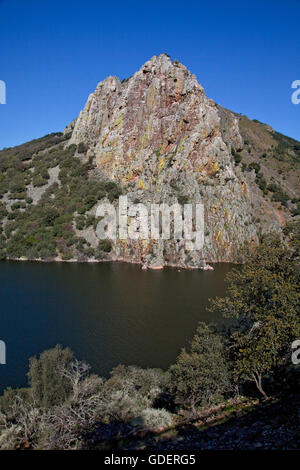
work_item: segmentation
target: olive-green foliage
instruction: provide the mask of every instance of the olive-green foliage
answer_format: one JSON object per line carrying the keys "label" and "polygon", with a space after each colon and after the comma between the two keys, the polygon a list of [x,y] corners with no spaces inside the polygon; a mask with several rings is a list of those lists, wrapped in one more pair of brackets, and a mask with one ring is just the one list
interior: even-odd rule
{"label": "olive-green foliage", "polygon": [[232,146],[231,148],[231,153],[234,158],[235,163],[236,167],[240,163],[242,159],[242,155],[240,153],[236,152],[234,148]]}
{"label": "olive-green foliage", "polygon": [[[92,433],[101,423],[105,423],[107,433],[102,438],[117,437],[124,424],[146,428],[172,425],[172,415],[165,410],[153,408],[160,396],[164,393],[169,375],[159,369],[143,369],[133,366],[117,366],[111,373],[110,379],[106,380],[90,373],[90,367],[85,363],[74,359],[71,350],[57,347],[43,352],[39,358],[31,358],[29,374],[31,388],[26,389],[6,390],[0,400],[0,449],[13,449],[25,442],[35,449],[80,449],[87,435]],[[108,426],[112,423],[111,430]]]}
{"label": "olive-green foliage", "polygon": [[70,385],[66,379],[60,373],[60,368],[67,367],[73,359],[73,352],[68,348],[63,348],[58,345],[57,346],[42,353],[39,358],[35,357],[30,358],[28,376],[31,389],[32,397],[37,405],[45,407],[49,407],[63,403],[70,393]]}
{"label": "olive-green foliage", "polygon": [[8,213],[4,204],[0,201],[0,220],[4,218],[6,216],[7,216]]}
{"label": "olive-green foliage", "polygon": [[18,397],[28,402],[32,402],[32,397],[30,388],[25,388],[13,389],[9,386],[3,393],[0,397],[0,412],[5,413],[9,419],[15,419],[16,410],[14,410],[14,405]]}
{"label": "olive-green foliage", "polygon": [[[89,171],[94,167],[91,160],[85,163],[75,157],[76,145],[71,145],[63,149],[62,143],[67,139],[62,134],[54,134],[22,146],[4,150],[0,152],[0,196],[10,190],[10,197],[21,201],[12,205],[12,211],[8,215],[3,202],[0,206],[0,220],[7,216],[9,222],[5,225],[3,245],[0,249],[0,259],[7,257],[13,258],[18,257],[49,259],[59,256],[63,259],[94,256],[94,251],[84,240],[77,237],[73,225],[74,213],[79,214],[76,220],[77,229],[83,229],[95,224],[95,217],[87,214],[103,197],[113,201],[122,193],[121,187],[114,182],[90,180]],[[60,184],[55,183],[48,187],[37,204],[33,206],[32,199],[27,197],[26,186],[31,183],[35,186],[44,186],[49,180],[49,168],[59,166],[59,176]],[[30,155],[30,159],[23,159],[24,154]],[[106,252],[111,251],[106,247]]]}
{"label": "olive-green foliage", "polygon": [[234,157],[235,163],[235,165],[239,165],[239,163],[240,163],[242,159],[242,155],[238,153],[235,153]]}
{"label": "olive-green foliage", "polygon": [[174,394],[177,402],[189,406],[194,413],[196,405],[206,405],[219,402],[230,389],[230,376],[225,357],[225,350],[220,336],[212,329],[214,328],[200,322],[196,334],[190,344],[189,350],[183,349],[179,355],[175,364],[170,367],[170,382],[169,387],[172,394]]}
{"label": "olive-green foliage", "polygon": [[277,190],[279,191],[274,192],[273,197],[272,199],[277,202],[287,203],[286,202],[291,199],[290,198],[285,192],[280,189],[281,190]]}
{"label": "olive-green foliage", "polygon": [[110,377],[106,382],[104,386],[104,392],[108,402],[107,411],[111,419],[123,420],[128,421],[138,417],[144,409],[150,408],[165,390],[168,380],[168,374],[159,369],[145,369],[135,366],[127,366],[119,365],[111,371]]}
{"label": "olive-green foliage", "polygon": [[278,132],[274,131],[271,135],[277,142],[277,146],[273,150],[273,156],[280,161],[285,161],[293,163],[299,162],[300,156],[300,143],[297,141]]}
{"label": "olive-green foliage", "polygon": [[274,183],[270,183],[267,188],[270,191],[275,193],[276,192],[280,190],[279,186],[278,185]]}
{"label": "olive-green foliage", "polygon": [[179,192],[178,194],[177,192],[177,199],[179,204],[182,205],[187,204],[189,201],[189,197],[186,195]]}
{"label": "olive-green foliage", "polygon": [[104,240],[100,240],[98,246],[99,253],[100,252],[109,253],[111,251],[112,247],[112,242],[110,240],[106,239]]}
{"label": "olive-green foliage", "polygon": [[77,149],[78,153],[86,153],[88,149],[87,145],[83,142],[80,142],[78,145]]}
{"label": "olive-green foliage", "polygon": [[265,237],[261,245],[256,249],[255,253],[250,253],[246,264],[239,268],[234,269],[227,275],[228,295],[224,298],[218,298],[212,301],[211,310],[221,312],[224,316],[236,318],[237,324],[231,338],[233,358],[237,377],[254,380],[262,394],[265,394],[262,384],[262,379],[266,374],[270,374],[279,366],[285,364],[290,352],[290,346],[293,340],[300,338],[300,318],[299,314],[300,294],[299,288],[300,278],[299,262],[300,252],[300,235],[299,225],[294,224],[291,230],[289,243],[283,242],[278,234],[270,234]]}
{"label": "olive-green foliage", "polygon": [[273,193],[272,199],[277,202],[281,202],[284,204],[286,204],[289,199],[290,201],[290,197],[275,183],[270,183],[267,187],[266,189],[271,192]]}
{"label": "olive-green foliage", "polygon": [[256,182],[260,189],[266,194],[267,194],[267,183],[264,177],[263,173],[259,172],[256,175]]}
{"label": "olive-green foliage", "polygon": [[260,170],[260,164],[256,162],[253,162],[248,165],[249,170],[253,170],[254,169],[256,174],[258,174]]}
{"label": "olive-green foliage", "polygon": [[81,216],[76,217],[76,227],[78,230],[82,230],[84,229],[86,224],[86,220],[85,216],[81,215]]}

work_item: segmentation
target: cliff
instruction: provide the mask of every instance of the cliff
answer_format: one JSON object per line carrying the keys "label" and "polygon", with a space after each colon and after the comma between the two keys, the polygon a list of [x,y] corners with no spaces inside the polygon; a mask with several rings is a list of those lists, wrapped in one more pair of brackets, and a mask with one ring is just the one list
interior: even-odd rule
{"label": "cliff", "polygon": [[[166,264],[189,267],[204,267],[207,262],[237,262],[240,248],[244,243],[257,244],[263,234],[272,230],[280,231],[286,223],[299,213],[299,167],[300,143],[281,135],[268,126],[225,109],[206,97],[203,88],[185,66],[163,54],[148,61],[131,78],[121,81],[116,77],[110,77],[99,83],[94,93],[89,96],[85,108],[57,139],[58,143],[32,153],[28,159],[22,160],[22,166],[31,168],[25,186],[25,199],[30,194],[35,205],[39,205],[53,184],[66,187],[70,191],[77,191],[70,184],[71,172],[64,162],[71,155],[76,169],[79,165],[87,169],[87,181],[106,185],[112,181],[122,194],[127,194],[129,202],[142,202],[148,206],[152,203],[175,203],[202,202],[204,206],[205,240],[203,250],[186,252],[183,240],[116,241],[104,251],[102,258],[132,261],[152,267],[160,267]],[[105,193],[97,193],[93,204],[88,204],[83,211],[73,206],[73,232],[84,240],[90,250],[90,254],[85,253],[86,258],[94,259],[98,244],[93,225],[86,223],[87,219],[95,216],[97,201],[112,199]],[[38,185],[40,191],[35,198],[37,190],[31,175],[37,173],[35,161],[40,165],[45,154],[46,180]],[[9,191],[2,191],[5,210],[10,212],[12,204],[19,200]],[[56,240],[55,256],[60,258],[64,243]],[[70,258],[78,258],[77,249],[69,249]],[[0,152],[0,159],[6,156],[10,149]],[[82,224],[74,224],[77,216],[82,217]],[[55,191],[51,203],[55,205],[57,195]]]}

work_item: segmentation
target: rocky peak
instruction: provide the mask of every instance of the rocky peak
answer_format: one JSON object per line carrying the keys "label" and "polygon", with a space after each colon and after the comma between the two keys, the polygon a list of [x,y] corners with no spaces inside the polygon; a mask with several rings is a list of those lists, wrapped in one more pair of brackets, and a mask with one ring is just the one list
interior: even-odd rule
{"label": "rocky peak", "polygon": [[[145,203],[158,202],[203,201],[205,208],[206,242],[202,252],[188,256],[189,260],[185,260],[186,254],[179,255],[180,247],[175,249],[183,264],[199,266],[199,260],[222,261],[233,261],[240,246],[245,242],[257,243],[261,232],[272,229],[279,229],[281,223],[271,204],[264,201],[261,194],[256,194],[255,173],[245,175],[235,164],[233,153],[243,149],[243,141],[239,126],[240,116],[217,105],[214,101],[207,98],[203,88],[185,66],[177,61],[172,61],[165,53],[150,59],[131,77],[120,82],[117,77],[111,76],[99,83],[94,93],[90,95],[73,128],[70,143],[77,144],[83,142],[88,149],[87,157],[93,157],[102,175],[120,183],[129,195]],[[169,251],[162,242],[154,250],[159,264],[164,264],[164,254]],[[256,217],[261,211],[263,215],[263,226],[256,224]],[[173,253],[168,253],[170,260]]]}
{"label": "rocky peak", "polygon": [[[279,230],[300,213],[299,170],[300,143],[275,131],[267,125],[232,112],[208,99],[196,78],[181,64],[162,54],[149,60],[130,78],[121,81],[112,75],[97,85],[79,116],[66,127],[64,133],[51,134],[18,147],[1,151],[0,224],[2,231],[0,257],[24,257],[32,259],[92,259],[119,260],[138,263],[154,268],[166,265],[206,269],[206,262],[239,261],[239,249],[245,242],[256,245],[266,231]],[[129,205],[143,203],[149,212],[153,203],[170,205],[202,202],[204,207],[204,245],[202,249],[190,249],[177,233],[175,240],[173,230],[169,241],[156,237],[139,240],[114,240],[101,244],[95,232],[98,203],[110,201],[118,211],[118,196],[126,194]],[[65,210],[67,218],[57,217],[54,228],[52,219]],[[133,218],[128,214],[127,222],[130,226]],[[15,232],[15,223],[20,221],[20,226]]]}
{"label": "rocky peak", "polygon": [[207,98],[202,87],[197,81],[196,77],[189,72],[185,66],[176,61],[172,62],[166,54],[154,57],[143,65],[132,77],[121,83],[117,77],[110,77],[99,83],[94,93],[89,96],[87,103],[77,120],[72,136],[71,143],[77,144],[83,141],[89,145],[103,171],[117,179],[126,177],[122,168],[125,163],[129,169],[139,161],[138,168],[131,168],[141,172],[141,163],[155,151],[162,155],[180,150],[183,159],[187,159],[194,169],[200,173],[199,168],[207,166],[206,171],[211,172],[211,165],[215,165],[214,154],[226,150],[219,131],[220,120],[215,103]]}

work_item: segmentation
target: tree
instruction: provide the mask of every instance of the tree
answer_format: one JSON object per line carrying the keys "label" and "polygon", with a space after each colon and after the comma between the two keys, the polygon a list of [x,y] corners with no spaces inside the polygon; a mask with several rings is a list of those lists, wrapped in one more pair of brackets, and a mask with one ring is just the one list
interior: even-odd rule
{"label": "tree", "polygon": [[224,349],[221,338],[214,330],[214,328],[200,322],[196,334],[190,344],[189,352],[183,349],[179,355],[175,364],[170,367],[170,390],[175,396],[177,402],[191,407],[193,413],[195,414],[197,405],[209,405],[221,399],[225,393],[229,391],[231,387],[229,370],[226,362]]}
{"label": "tree", "polygon": [[33,357],[29,359],[29,369],[28,376],[33,398],[37,405],[45,407],[50,407],[64,402],[72,390],[69,381],[58,371],[61,369],[68,366],[73,359],[73,354],[70,348],[62,348],[59,344],[53,348],[45,351],[41,354],[39,358]]}
{"label": "tree", "polygon": [[40,444],[43,449],[76,449],[81,448],[85,435],[92,432],[96,424],[106,413],[106,402],[103,398],[103,379],[95,375],[89,375],[90,367],[87,363],[76,360],[67,365],[61,365],[58,369],[58,373],[60,377],[66,379],[70,387],[70,393],[67,399],[60,405],[55,406],[49,409],[41,426],[40,433]]}
{"label": "tree", "polygon": [[293,340],[300,336],[300,328],[299,305],[300,301],[299,280],[299,228],[295,227],[289,243],[283,241],[278,234],[270,234],[265,237],[261,245],[253,252],[248,254],[248,258],[246,264],[239,268],[233,269],[227,277],[228,289],[228,295],[224,298],[218,298],[212,301],[210,310],[221,312],[226,317],[231,317],[237,320],[235,330],[231,336],[232,344],[231,350],[235,361],[235,371],[237,376],[253,380],[262,394],[267,397],[262,385],[263,376],[271,373],[277,367],[284,364],[290,355],[290,346]]}
{"label": "tree", "polygon": [[165,390],[168,378],[168,374],[159,369],[145,369],[135,366],[128,366],[120,365],[111,370],[111,376],[105,384],[106,410],[111,420],[128,421],[139,416],[143,409],[150,408]]}
{"label": "tree", "polygon": [[276,365],[278,361],[278,357],[276,347],[272,341],[273,334],[268,334],[268,327],[259,323],[253,326],[248,335],[235,332],[232,337],[234,344],[235,372],[237,377],[243,377],[254,381],[258,389],[265,399],[268,397],[264,390],[262,380],[264,375],[272,370]]}

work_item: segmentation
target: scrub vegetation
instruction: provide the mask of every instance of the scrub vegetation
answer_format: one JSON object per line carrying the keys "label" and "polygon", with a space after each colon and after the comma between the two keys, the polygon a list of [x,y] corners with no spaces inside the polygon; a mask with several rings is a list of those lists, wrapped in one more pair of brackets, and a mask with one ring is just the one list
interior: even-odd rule
{"label": "scrub vegetation", "polygon": [[[288,387],[296,392],[298,383],[296,378],[299,367],[291,364],[291,343],[300,337],[300,324],[299,311],[300,293],[299,288],[300,224],[296,221],[287,225],[283,239],[277,234],[268,234],[255,252],[245,253],[248,261],[243,265],[232,270],[227,277],[227,297],[212,299],[210,309],[218,310],[226,317],[231,317],[230,325],[219,332],[213,325],[200,323],[189,347],[181,351],[174,364],[166,371],[121,365],[113,369],[107,379],[92,373],[87,363],[77,360],[70,349],[57,346],[29,360],[28,387],[21,389],[6,389],[0,399],[0,449],[61,449],[116,448],[139,448],[142,440],[162,433],[171,441],[176,440],[178,427],[201,420],[202,425],[193,428],[198,437],[209,424],[208,419],[203,426],[203,416],[213,409],[215,414],[222,410],[222,422],[226,432],[226,420],[239,411],[250,412],[259,395],[264,404]],[[286,381],[291,375],[295,380]]]}

